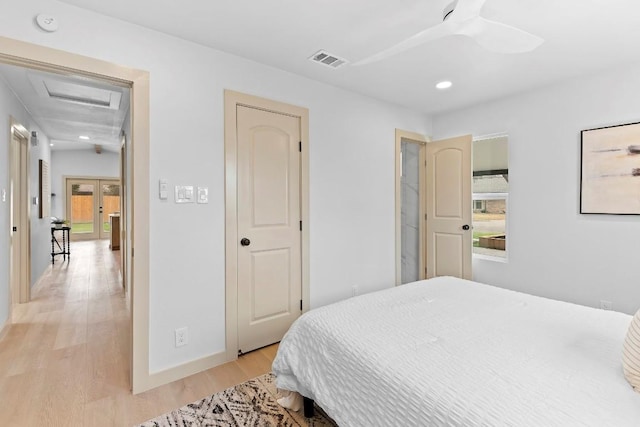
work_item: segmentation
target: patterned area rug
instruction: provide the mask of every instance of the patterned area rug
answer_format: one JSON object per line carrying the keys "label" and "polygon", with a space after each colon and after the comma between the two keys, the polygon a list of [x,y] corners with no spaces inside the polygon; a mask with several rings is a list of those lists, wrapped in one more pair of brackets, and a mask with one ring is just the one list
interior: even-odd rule
{"label": "patterned area rug", "polygon": [[138,427],[197,427],[202,426],[213,427],[223,426],[284,427],[301,427],[305,426],[316,427],[328,426],[337,427],[337,425],[316,406],[315,415],[312,419],[305,418],[302,412],[293,412],[281,407],[276,401],[278,397],[274,376],[269,373],[187,405],[183,407],[143,423]]}

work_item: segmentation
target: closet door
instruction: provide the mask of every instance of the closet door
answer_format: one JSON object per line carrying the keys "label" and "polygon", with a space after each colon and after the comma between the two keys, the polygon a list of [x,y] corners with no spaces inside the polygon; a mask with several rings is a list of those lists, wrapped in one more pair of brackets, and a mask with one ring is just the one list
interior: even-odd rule
{"label": "closet door", "polygon": [[468,135],[461,137],[426,144],[427,204],[427,278],[442,276],[452,276],[467,279],[472,279],[472,213],[471,204],[472,164],[472,136]]}

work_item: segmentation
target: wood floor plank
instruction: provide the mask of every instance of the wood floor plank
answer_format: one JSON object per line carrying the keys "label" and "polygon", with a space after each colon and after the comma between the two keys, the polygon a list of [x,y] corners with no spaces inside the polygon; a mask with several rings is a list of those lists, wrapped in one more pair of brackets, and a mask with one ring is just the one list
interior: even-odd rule
{"label": "wood floor plank", "polygon": [[130,321],[119,273],[119,251],[109,251],[107,241],[72,242],[73,258],[65,263],[58,257],[54,266],[48,268],[33,288],[31,303],[13,306],[12,323],[6,326],[0,339],[0,426],[132,426],[270,371],[272,361],[277,351],[277,344],[245,355],[234,361],[135,396],[129,390],[129,369]]}

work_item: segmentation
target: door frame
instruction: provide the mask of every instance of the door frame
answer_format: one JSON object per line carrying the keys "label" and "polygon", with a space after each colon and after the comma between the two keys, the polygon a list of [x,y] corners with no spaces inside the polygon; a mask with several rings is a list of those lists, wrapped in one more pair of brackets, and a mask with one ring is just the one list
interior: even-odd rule
{"label": "door frame", "polygon": [[238,245],[237,172],[237,106],[243,106],[292,116],[300,118],[301,156],[301,166],[300,201],[302,226],[301,241],[302,291],[301,295],[303,303],[302,312],[308,311],[310,306],[309,243],[309,135],[308,127],[309,119],[309,109],[229,90],[225,90],[224,96],[225,184],[225,247],[226,263],[225,270],[226,342],[226,361],[236,360],[238,356],[238,321],[237,316],[238,286],[238,258],[237,249]]}
{"label": "door frame", "polygon": [[[128,256],[131,274],[130,328],[131,332],[130,358],[131,370],[130,384],[134,395],[161,384],[164,379],[150,374],[149,368],[149,262],[150,232],[149,228],[150,198],[149,154],[150,136],[150,113],[149,72],[125,67],[101,60],[0,36],[0,62],[7,64],[66,75],[70,74],[79,75],[116,85],[130,88],[132,137],[131,155],[132,168],[129,182],[129,190],[133,196],[129,207],[132,220],[129,226],[130,252]],[[138,255],[133,258],[134,248],[138,250]]]}
{"label": "door frame", "polygon": [[[21,216],[18,220],[19,257],[20,261],[19,272],[13,271],[13,264],[14,248],[12,242],[10,248],[11,259],[10,264],[10,312],[9,319],[12,319],[12,310],[13,304],[30,302],[31,286],[31,205],[28,198],[31,193],[30,182],[30,154],[29,131],[13,117],[9,115],[9,157],[10,161],[9,166],[11,180],[18,180],[20,184],[20,190],[16,198],[12,188],[11,193],[12,203],[16,202],[22,205]],[[16,154],[14,141],[14,133],[21,144]],[[14,170],[13,158],[17,153],[18,159],[18,169]],[[13,204],[10,214],[13,219]],[[13,242],[13,237],[9,240]]]}
{"label": "door frame", "polygon": [[419,268],[420,274],[419,278],[423,280],[426,276],[426,231],[425,227],[426,199],[426,168],[425,147],[428,142],[430,142],[430,138],[418,133],[403,130],[399,129],[395,129],[395,238],[395,282],[396,286],[402,285],[401,254],[402,249],[401,222],[402,199],[401,196],[401,175],[402,171],[401,158],[402,141],[404,140],[421,145],[419,164],[419,180],[421,184],[419,197],[420,199],[420,231],[419,229],[420,239]]}
{"label": "door frame", "polygon": [[124,129],[121,134],[121,138],[119,174],[121,190],[120,209],[121,216],[120,221],[120,260],[122,285],[126,295],[129,295],[128,281],[127,276],[128,271],[127,260],[128,246],[126,234],[127,228],[127,206],[128,204],[126,198],[127,190],[126,186],[127,182],[127,148],[126,143],[127,139]]}
{"label": "door frame", "polygon": [[[120,210],[122,207],[123,200],[122,195],[122,183],[120,177],[92,176],[79,176],[63,175],[62,178],[63,182],[62,184],[64,200],[64,219],[70,220],[71,201],[69,198],[69,192],[68,190],[69,180],[92,181],[96,181],[96,190],[94,194],[94,227],[99,226],[96,232],[98,237],[86,237],[80,234],[76,234],[74,239],[74,234],[70,233],[70,241],[95,240],[103,240],[109,237],[101,237],[103,224],[101,219],[102,215],[99,211],[102,193],[101,185],[103,181],[110,181],[119,183],[121,195]],[[120,159],[118,163],[122,163]]]}

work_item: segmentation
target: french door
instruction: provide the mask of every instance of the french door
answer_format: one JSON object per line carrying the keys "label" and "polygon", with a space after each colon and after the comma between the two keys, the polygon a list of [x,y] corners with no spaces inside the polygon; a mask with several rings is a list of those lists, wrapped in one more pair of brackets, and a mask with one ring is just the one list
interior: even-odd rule
{"label": "french door", "polygon": [[67,197],[66,204],[67,219],[71,228],[71,240],[108,239],[111,233],[109,215],[120,211],[120,180],[96,179],[83,179],[67,178],[66,193]]}

